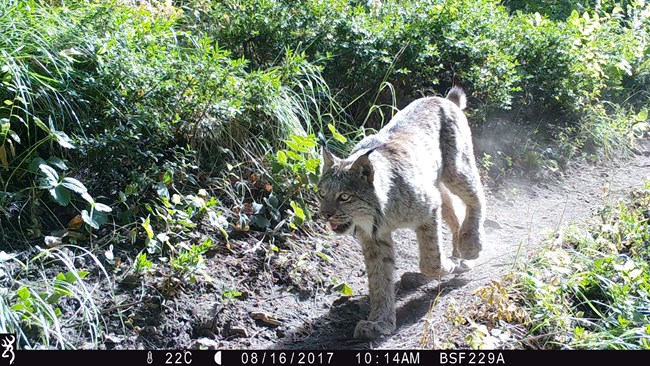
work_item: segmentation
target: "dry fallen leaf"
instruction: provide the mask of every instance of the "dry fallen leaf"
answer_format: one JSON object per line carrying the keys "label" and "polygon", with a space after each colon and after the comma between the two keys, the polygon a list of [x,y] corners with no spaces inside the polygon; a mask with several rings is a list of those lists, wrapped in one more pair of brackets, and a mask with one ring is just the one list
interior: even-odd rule
{"label": "dry fallen leaf", "polygon": [[5,169],[5,170],[9,170],[9,166],[6,152],[5,148],[4,143],[1,145],[0,146],[0,161]]}
{"label": "dry fallen leaf", "polygon": [[81,215],[77,215],[71,219],[67,226],[68,229],[79,230],[83,224],[83,219]]}

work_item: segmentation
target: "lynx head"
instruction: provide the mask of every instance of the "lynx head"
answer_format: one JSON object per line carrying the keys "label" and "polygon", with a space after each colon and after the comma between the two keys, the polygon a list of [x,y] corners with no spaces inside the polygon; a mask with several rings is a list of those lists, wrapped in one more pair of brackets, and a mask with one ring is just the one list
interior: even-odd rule
{"label": "lynx head", "polygon": [[318,186],[318,195],[320,206],[320,213],[322,218],[330,223],[332,230],[338,234],[345,234],[352,233],[358,227],[372,233],[372,227],[377,223],[379,207],[373,182],[374,176],[374,168],[369,156],[373,150],[358,153],[346,159],[341,159],[332,154],[327,148],[323,146],[322,153],[321,177]]}

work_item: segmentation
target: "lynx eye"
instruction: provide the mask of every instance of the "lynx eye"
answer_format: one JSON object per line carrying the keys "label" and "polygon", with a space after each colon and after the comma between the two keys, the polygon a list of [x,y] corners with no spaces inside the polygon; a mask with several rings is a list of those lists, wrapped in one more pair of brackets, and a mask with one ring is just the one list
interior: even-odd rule
{"label": "lynx eye", "polygon": [[324,198],[325,196],[325,195],[324,191],[320,190],[319,189],[318,193],[317,193],[320,198]]}
{"label": "lynx eye", "polygon": [[347,201],[352,197],[349,194],[343,193],[340,195],[339,196],[339,200],[343,202],[346,201]]}

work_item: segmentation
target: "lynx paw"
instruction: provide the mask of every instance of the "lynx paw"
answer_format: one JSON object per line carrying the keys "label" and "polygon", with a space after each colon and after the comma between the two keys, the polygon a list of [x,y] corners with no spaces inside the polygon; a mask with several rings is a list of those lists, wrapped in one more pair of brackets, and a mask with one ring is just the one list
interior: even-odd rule
{"label": "lynx paw", "polygon": [[484,235],[482,230],[477,230],[475,231],[465,232],[461,234],[461,237],[457,246],[454,246],[453,253],[454,256],[469,260],[478,258],[482,247],[483,239]]}
{"label": "lynx paw", "polygon": [[384,321],[373,321],[361,320],[356,326],[354,332],[354,339],[374,339],[384,335],[388,335],[392,333],[395,329],[395,325],[392,323]]}
{"label": "lynx paw", "polygon": [[438,279],[453,272],[456,266],[454,262],[447,258],[443,258],[438,266],[425,265],[422,261],[420,264],[420,271],[423,275],[434,279]]}
{"label": "lynx paw", "polygon": [[461,274],[469,271],[475,266],[475,262],[473,260],[469,260],[453,257],[449,258],[451,259],[455,266],[453,270],[454,275],[455,274]]}

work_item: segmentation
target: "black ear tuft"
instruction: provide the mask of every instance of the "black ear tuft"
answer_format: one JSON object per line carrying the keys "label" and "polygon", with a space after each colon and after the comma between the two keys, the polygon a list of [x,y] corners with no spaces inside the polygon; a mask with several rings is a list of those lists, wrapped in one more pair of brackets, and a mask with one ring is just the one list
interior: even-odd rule
{"label": "black ear tuft", "polygon": [[339,158],[336,157],[327,147],[328,146],[323,146],[321,149],[321,175],[323,174],[330,169],[335,163],[339,161]]}
{"label": "black ear tuft", "polygon": [[328,148],[326,139],[322,132],[319,132],[317,136],[319,144],[324,148]]}

